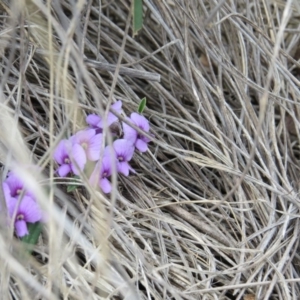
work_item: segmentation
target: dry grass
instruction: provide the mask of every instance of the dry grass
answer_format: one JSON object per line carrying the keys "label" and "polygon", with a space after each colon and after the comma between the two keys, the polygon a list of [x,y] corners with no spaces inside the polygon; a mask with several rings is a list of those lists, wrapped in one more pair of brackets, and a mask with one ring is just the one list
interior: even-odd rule
{"label": "dry grass", "polygon": [[[39,196],[39,201],[48,212],[49,220],[32,256],[25,255],[21,244],[2,223],[0,239],[1,299],[266,299],[298,299],[300,292],[298,241],[299,227],[299,110],[299,32],[300,7],[297,1],[266,0],[258,1],[144,0],[145,16],[144,27],[138,36],[132,38],[130,20],[130,1],[60,1],[2,0],[0,21],[1,93],[0,126],[1,162],[4,166],[3,177],[8,169],[15,168]],[[135,155],[133,164],[138,173],[125,178],[113,176],[114,192],[108,197],[89,187],[84,176],[79,181],[81,187],[71,194],[66,193],[66,180],[57,179],[54,174],[55,166],[51,158],[54,147],[61,138],[83,127],[85,115],[91,112],[103,113],[108,104],[121,98],[126,114],[135,111],[140,100],[145,95],[149,101],[145,114],[150,120],[154,137],[148,153]],[[147,76],[161,74],[161,82],[142,79],[141,74]],[[113,65],[110,73],[94,61]],[[124,68],[131,68],[131,74],[124,72]],[[38,166],[32,173],[31,164]]]}

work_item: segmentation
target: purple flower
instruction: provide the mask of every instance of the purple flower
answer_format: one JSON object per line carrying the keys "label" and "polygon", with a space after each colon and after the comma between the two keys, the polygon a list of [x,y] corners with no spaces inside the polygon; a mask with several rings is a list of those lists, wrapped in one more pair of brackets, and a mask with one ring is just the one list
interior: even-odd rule
{"label": "purple flower", "polygon": [[9,185],[5,182],[2,184],[7,207],[10,218],[14,218],[14,224],[16,233],[18,237],[22,237],[28,234],[27,223],[34,223],[40,221],[42,218],[42,213],[37,203],[34,199],[29,196],[25,194],[21,200],[21,201],[17,198],[11,196],[11,192]]}
{"label": "purple flower", "polygon": [[79,175],[80,171],[84,169],[86,162],[86,155],[84,149],[78,144],[72,145],[71,141],[65,140],[61,140],[54,152],[54,159],[60,166],[57,171],[60,177],[65,177],[72,171],[75,175]]}
{"label": "purple flower", "polygon": [[[95,114],[91,114],[86,117],[86,121],[89,126],[94,129],[96,129],[97,133],[102,133],[105,125],[109,127],[110,126],[118,120],[118,119],[113,113],[109,112],[107,118],[106,122],[104,122],[103,118]],[[120,100],[116,102],[110,107],[112,108],[118,112],[120,114],[122,110],[122,103]]]}
{"label": "purple flower", "polygon": [[92,174],[90,179],[90,183],[95,186],[97,180],[100,187],[104,193],[110,193],[112,188],[111,183],[108,178],[109,177],[111,176],[112,172],[112,161],[110,156],[104,155],[102,160],[101,162],[99,161],[96,166]]}
{"label": "purple flower", "polygon": [[100,157],[100,153],[102,141],[102,134],[96,134],[96,131],[93,129],[86,129],[88,130],[83,130],[78,132],[73,136],[72,141],[73,145],[77,144],[81,146],[83,149],[87,159],[91,161],[95,161],[99,159]]}
{"label": "purple flower", "polygon": [[104,156],[109,156],[114,155],[113,159],[116,159],[117,163],[117,170],[118,172],[124,174],[122,175],[128,176],[129,174],[129,170],[132,170],[128,162],[130,161],[134,153],[134,149],[135,149],[133,145],[130,141],[123,139],[119,139],[115,141],[114,141],[112,149],[110,146],[105,147]]}
{"label": "purple flower", "polygon": [[[148,150],[148,145],[147,145],[150,141],[150,139],[144,135],[140,134],[134,129],[130,126],[123,122],[123,126],[124,138],[125,139],[132,143],[140,152],[144,152]],[[132,113],[130,117],[128,120],[141,129],[146,132],[149,132],[150,126],[149,127],[149,122],[145,117],[140,115],[136,113]]]}
{"label": "purple flower", "polygon": [[35,198],[34,194],[29,191],[26,189],[25,189],[23,181],[15,174],[13,172],[9,172],[7,177],[4,182],[6,183],[6,187],[8,190],[9,196],[17,199],[22,192],[24,192],[24,195],[31,197],[34,201],[35,199]]}

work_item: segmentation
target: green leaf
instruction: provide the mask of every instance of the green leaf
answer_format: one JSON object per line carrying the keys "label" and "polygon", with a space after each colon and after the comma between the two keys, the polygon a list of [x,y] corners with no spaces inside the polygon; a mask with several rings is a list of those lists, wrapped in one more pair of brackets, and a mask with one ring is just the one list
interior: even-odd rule
{"label": "green leaf", "polygon": [[138,111],[141,115],[145,109],[146,105],[146,97],[144,97],[141,101],[138,107]]}
{"label": "green leaf", "polygon": [[138,31],[142,29],[143,25],[143,0],[133,0],[133,36],[135,36],[138,32]]}
{"label": "green leaf", "polygon": [[30,255],[34,247],[34,245],[36,245],[38,241],[38,239],[42,230],[42,224],[39,222],[35,223],[27,223],[27,227],[29,232],[30,233],[22,238],[21,239],[25,246],[27,251],[28,251]]}
{"label": "green leaf", "polygon": [[72,192],[77,189],[78,185],[68,185],[67,187],[67,191],[68,193]]}

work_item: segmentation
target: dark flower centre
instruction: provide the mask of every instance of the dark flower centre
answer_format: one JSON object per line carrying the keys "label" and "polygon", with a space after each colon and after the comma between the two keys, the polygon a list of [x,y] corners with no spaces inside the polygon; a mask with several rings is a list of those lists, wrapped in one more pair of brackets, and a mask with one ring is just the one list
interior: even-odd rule
{"label": "dark flower centre", "polygon": [[120,156],[117,157],[118,161],[122,162],[123,160],[124,162],[124,157]]}
{"label": "dark flower centre", "polygon": [[70,159],[69,158],[65,158],[64,161],[65,164],[70,164]]}
{"label": "dark flower centre", "polygon": [[100,128],[97,128],[95,125],[94,127],[96,130],[96,134],[102,133],[104,131]]}
{"label": "dark flower centre", "polygon": [[22,191],[23,190],[19,188],[19,189],[16,190],[16,194],[19,195],[20,195]]}
{"label": "dark flower centre", "polygon": [[17,215],[16,219],[19,220],[24,220],[24,215],[22,214],[18,214],[20,215]]}
{"label": "dark flower centre", "polygon": [[102,178],[103,176],[103,178],[107,177],[108,173],[107,172],[103,172]]}
{"label": "dark flower centre", "polygon": [[[137,133],[137,139],[143,139],[144,135],[140,133]],[[142,129],[141,127],[139,128],[145,131],[143,127]]]}

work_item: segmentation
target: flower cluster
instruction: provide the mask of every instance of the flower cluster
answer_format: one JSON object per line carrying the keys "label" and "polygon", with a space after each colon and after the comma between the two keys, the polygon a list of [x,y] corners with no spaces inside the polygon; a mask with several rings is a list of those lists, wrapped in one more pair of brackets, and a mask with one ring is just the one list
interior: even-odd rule
{"label": "flower cluster", "polygon": [[[119,173],[128,176],[130,171],[134,171],[128,163],[132,159],[135,149],[141,152],[147,151],[150,140],[145,136],[137,131],[129,125],[123,122],[122,124],[123,132],[123,137],[117,139],[113,132],[111,133],[115,138],[112,146],[106,146],[102,154],[101,151],[103,142],[103,133],[105,126],[112,129],[119,119],[113,113],[109,112],[106,119],[96,114],[91,114],[87,116],[86,121],[89,127],[76,133],[68,139],[65,139],[60,142],[54,152],[54,158],[58,165],[57,174],[61,177],[65,177],[70,174],[78,175],[83,172],[87,162],[90,161],[95,162],[95,168],[90,178],[91,184],[98,184],[104,193],[110,193],[112,188],[111,183],[109,179],[114,169]],[[145,117],[137,113],[132,113],[129,119],[127,118],[128,123],[136,126],[145,132],[149,132],[150,127],[149,122]],[[118,101],[111,106],[117,113],[121,114],[122,110],[122,102]]]}
{"label": "flower cluster", "polygon": [[24,186],[23,182],[17,175],[10,171],[7,178],[3,181],[2,185],[8,214],[11,220],[13,220],[14,225],[16,234],[18,237],[22,237],[28,234],[27,223],[35,223],[42,220],[42,212],[36,200],[34,195],[28,190]]}

